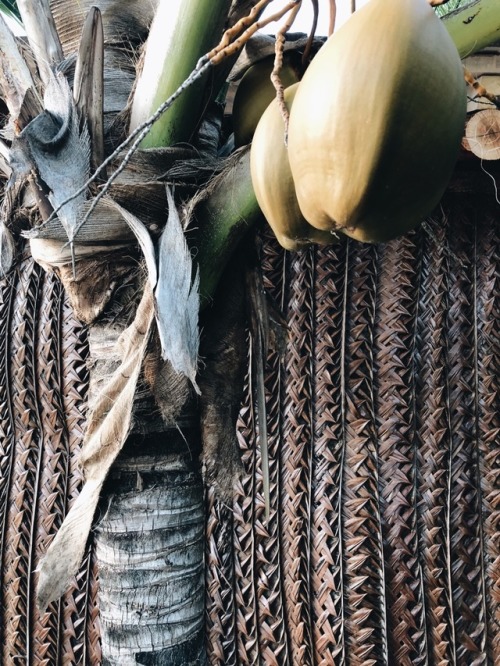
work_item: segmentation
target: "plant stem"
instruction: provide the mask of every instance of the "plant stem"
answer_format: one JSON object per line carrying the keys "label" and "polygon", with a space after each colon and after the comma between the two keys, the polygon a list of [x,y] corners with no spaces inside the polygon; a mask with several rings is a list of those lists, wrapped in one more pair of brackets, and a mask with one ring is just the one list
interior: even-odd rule
{"label": "plant stem", "polygon": [[[139,78],[132,105],[130,132],[145,120],[178,88],[194,69],[200,57],[217,44],[222,33],[231,4],[231,0],[160,0],[147,43],[143,70]],[[206,79],[185,92],[155,124],[142,143],[143,148],[167,146],[190,139],[202,114],[205,101],[203,90]]]}
{"label": "plant stem", "polygon": [[456,46],[461,58],[469,56],[483,48],[500,41],[500,2],[496,0],[475,0],[463,5],[443,16],[442,20]]}
{"label": "plant stem", "polygon": [[191,242],[200,270],[200,292],[202,308],[211,301],[221,275],[236,246],[261,216],[260,210],[252,186],[250,171],[250,152],[247,148],[235,158],[235,162],[213,181],[209,185],[210,193],[195,206],[193,226],[197,228],[197,235]]}

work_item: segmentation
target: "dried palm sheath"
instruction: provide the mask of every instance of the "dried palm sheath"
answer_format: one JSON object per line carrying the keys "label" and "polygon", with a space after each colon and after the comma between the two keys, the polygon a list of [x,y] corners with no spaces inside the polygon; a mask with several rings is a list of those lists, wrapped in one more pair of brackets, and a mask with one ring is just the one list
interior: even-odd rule
{"label": "dried palm sheath", "polygon": [[245,472],[237,489],[232,513],[210,494],[207,528],[207,635],[210,665],[254,664],[320,666],[339,665],[500,664],[500,442],[499,438],[500,264],[497,203],[476,205],[478,200],[455,194],[450,195],[441,214],[404,238],[376,247],[346,241],[330,247],[283,255],[272,240],[267,241],[264,262],[266,288],[282,306],[290,329],[286,354],[282,361],[272,352],[268,360],[266,384],[269,432],[271,511],[266,523],[261,468],[251,411],[250,388],[240,416],[239,438]]}
{"label": "dried palm sheath", "polygon": [[53,604],[43,613],[37,609],[34,591],[38,563],[79,491],[81,482],[77,459],[85,425],[86,397],[88,379],[86,330],[75,319],[65,299],[61,285],[54,277],[48,276],[30,259],[25,259],[0,284],[1,301],[0,410],[1,427],[0,446],[0,549],[1,565],[0,664],[100,664],[100,634],[96,602],[97,580],[92,544],[88,549],[75,583],[59,602]]}

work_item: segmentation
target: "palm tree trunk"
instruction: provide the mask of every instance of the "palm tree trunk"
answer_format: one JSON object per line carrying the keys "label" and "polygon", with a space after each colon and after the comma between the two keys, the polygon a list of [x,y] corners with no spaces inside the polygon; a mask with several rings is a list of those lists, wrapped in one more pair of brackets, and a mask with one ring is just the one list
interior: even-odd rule
{"label": "palm tree trunk", "polygon": [[99,569],[100,587],[99,600],[102,636],[103,663],[112,666],[175,664],[198,666],[204,665],[204,564],[204,513],[203,490],[196,449],[190,448],[183,436],[190,439],[189,446],[196,446],[197,427],[191,432],[183,426],[182,433],[176,428],[152,437],[132,437],[127,446],[129,452],[117,463],[108,481],[101,503],[102,516],[96,528],[96,551]]}

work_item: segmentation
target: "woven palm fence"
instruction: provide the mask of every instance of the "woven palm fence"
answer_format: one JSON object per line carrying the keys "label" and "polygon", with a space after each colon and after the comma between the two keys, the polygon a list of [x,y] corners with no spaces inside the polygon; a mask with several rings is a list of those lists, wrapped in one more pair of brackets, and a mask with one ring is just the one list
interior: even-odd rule
{"label": "woven palm fence", "polygon": [[[439,215],[405,238],[376,247],[350,241],[294,254],[283,253],[270,238],[266,242],[263,260],[266,289],[283,310],[289,328],[286,351],[269,353],[266,382],[270,459],[270,516],[266,519],[260,457],[256,444],[257,424],[249,389],[242,407],[238,435],[244,470],[231,508],[220,503],[209,489],[207,512],[207,646],[210,665],[343,666],[450,664],[465,666],[500,665],[500,250],[499,206],[493,197],[451,195]],[[101,660],[96,599],[97,575],[91,546],[72,590],[44,613],[37,611],[34,595],[37,563],[77,494],[80,482],[76,460],[84,426],[87,377],[85,331],[74,319],[58,283],[26,258],[1,285],[0,318],[0,595],[0,664],[99,666]]]}

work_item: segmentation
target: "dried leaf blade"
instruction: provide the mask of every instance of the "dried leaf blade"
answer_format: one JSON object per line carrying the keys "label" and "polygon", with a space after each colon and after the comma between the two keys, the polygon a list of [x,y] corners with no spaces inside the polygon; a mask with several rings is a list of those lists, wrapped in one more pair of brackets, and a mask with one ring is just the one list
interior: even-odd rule
{"label": "dried leaf blade", "polygon": [[83,489],[64,521],[41,563],[38,585],[38,602],[41,609],[64,593],[77,570],[83,555],[102,486],[110,468],[124,444],[130,431],[135,393],[142,366],[154,314],[154,304],[151,290],[147,287],[133,323],[124,332],[121,340],[123,352],[122,362],[96,402],[90,417],[81,459],[86,479]]}
{"label": "dried leaf blade", "polygon": [[198,394],[199,390],[196,380],[199,341],[198,319],[199,315],[199,272],[193,277],[193,264],[190,252],[186,242],[179,215],[176,209],[171,191],[167,190],[169,205],[169,215],[166,227],[160,239],[159,254],[159,277],[155,292],[156,304],[156,317],[162,349],[162,358],[170,362],[175,371],[188,376]]}

